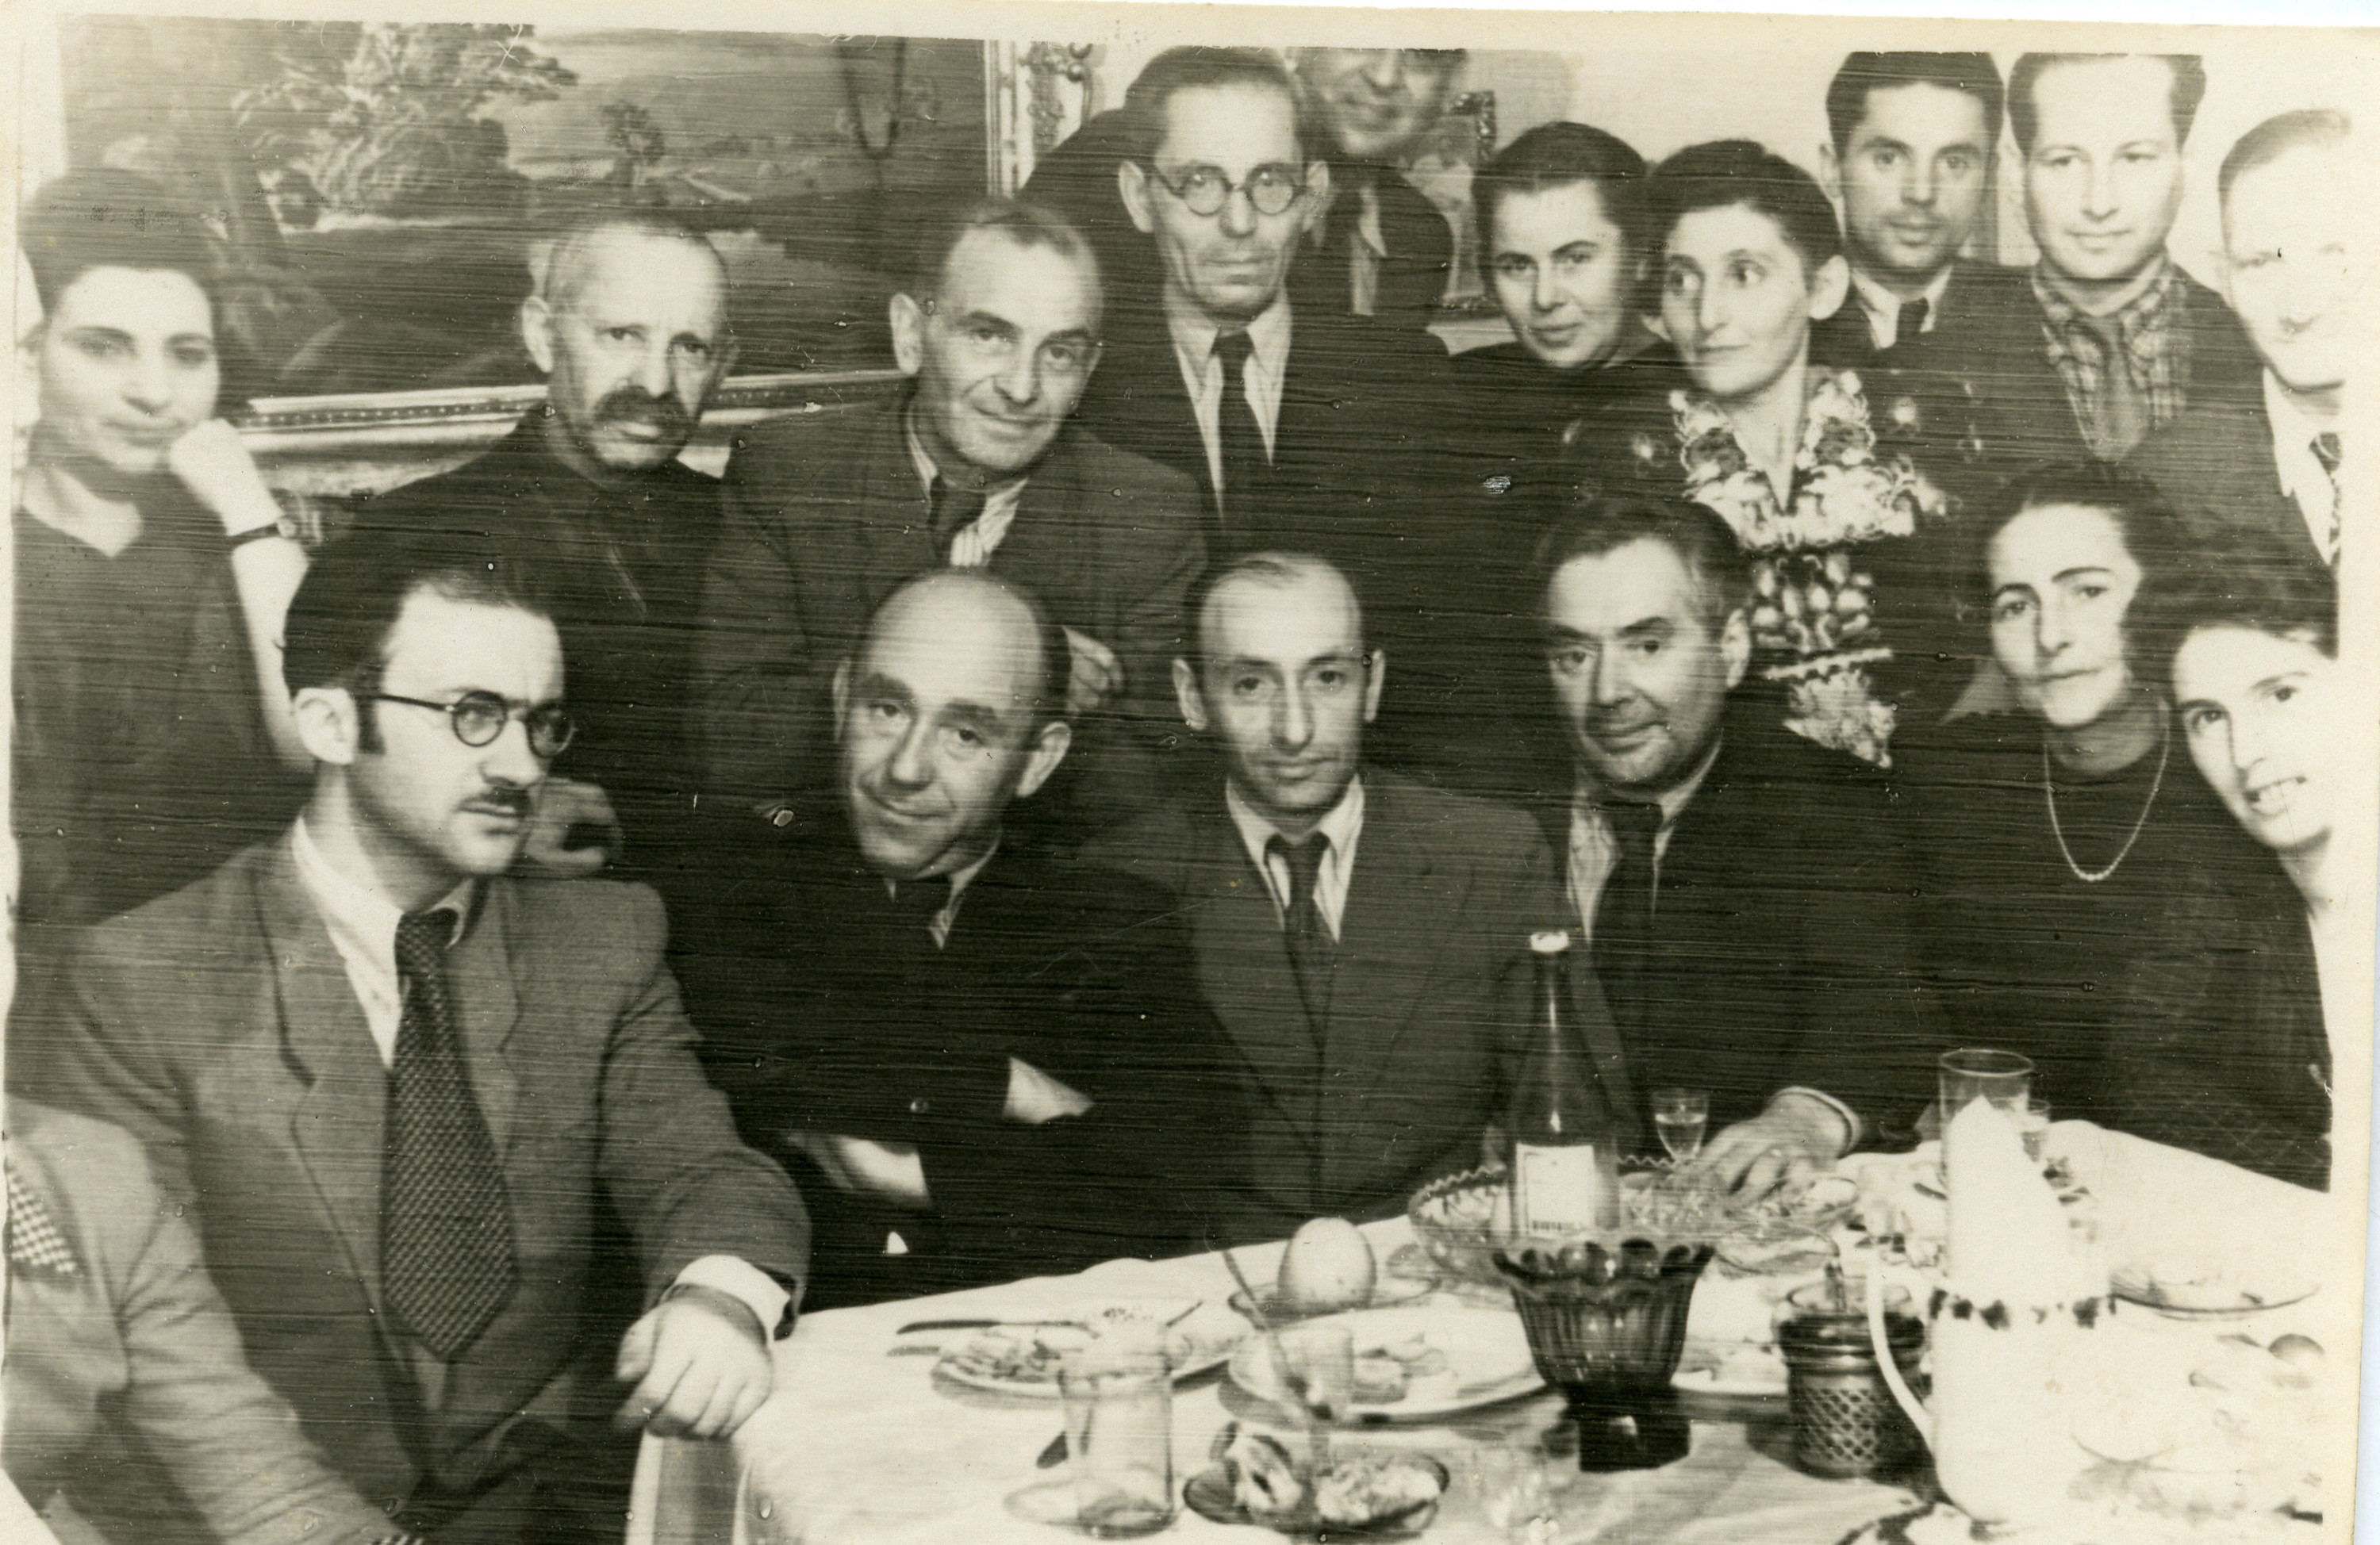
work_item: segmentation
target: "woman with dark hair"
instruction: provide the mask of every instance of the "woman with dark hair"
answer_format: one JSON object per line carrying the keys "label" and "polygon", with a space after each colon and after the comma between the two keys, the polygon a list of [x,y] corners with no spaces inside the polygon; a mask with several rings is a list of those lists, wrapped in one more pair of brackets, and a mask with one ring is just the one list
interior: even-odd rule
{"label": "woman with dark hair", "polygon": [[20,229],[44,315],[19,348],[20,368],[37,382],[39,404],[16,512],[15,817],[22,863],[19,941],[28,988],[37,987],[50,931],[97,921],[199,878],[240,847],[277,828],[296,808],[302,756],[280,675],[278,634],[307,559],[238,435],[215,415],[223,375],[207,235],[161,187],[127,173],[77,173],[41,190]]}
{"label": "woman with dark hair", "polygon": [[2169,609],[2170,626],[2151,639],[2156,659],[2169,668],[2180,734],[2195,768],[2240,826],[2275,860],[2232,875],[2198,875],[2171,897],[2125,992],[2120,1038],[2129,1067],[2118,1088],[2117,1126],[2314,1189],[2328,1189],[2334,1056],[2325,1026],[2355,1027],[2350,994],[2364,960],[2342,900],[2354,882],[2333,839],[2334,818],[2355,801],[2338,741],[2341,715],[2351,710],[2339,690],[2333,585],[2277,544],[2236,549]]}
{"label": "woman with dark hair", "polygon": [[2126,984],[2155,937],[2167,899],[2191,882],[2227,884],[2269,862],[2248,842],[2178,745],[2160,665],[2152,665],[2143,636],[2176,579],[2170,510],[2151,483],[2102,463],[2044,465],[2019,479],[1987,522],[1968,600],[1986,609],[1991,653],[2011,685],[2018,711],[1961,719],[1907,746],[1906,775],[1917,800],[1926,874],[1927,959],[1952,1042],[2019,1051],[2035,1062],[2034,1090],[2061,1117],[2110,1121],[2128,1069],[2113,1047]]}
{"label": "woman with dark hair", "polygon": [[1749,140],[1724,140],[1682,150],[1653,170],[1645,190],[1657,285],[1651,324],[1677,350],[1687,380],[1580,426],[1573,451],[1591,491],[1652,490],[1707,505],[1725,517],[1755,561],[1755,671],[1780,698],[1787,727],[1821,744],[1886,766],[1897,723],[1935,705],[1934,662],[1941,657],[1948,589],[1930,558],[1949,502],[1901,452],[1908,437],[1899,409],[1874,422],[1861,377],[1812,364],[1811,330],[1845,302],[1850,274],[1832,208],[1810,174]]}

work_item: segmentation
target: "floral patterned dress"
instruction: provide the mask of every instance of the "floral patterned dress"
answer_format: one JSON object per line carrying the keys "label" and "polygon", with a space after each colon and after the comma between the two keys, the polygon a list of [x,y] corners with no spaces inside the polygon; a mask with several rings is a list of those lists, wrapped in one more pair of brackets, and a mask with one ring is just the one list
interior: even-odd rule
{"label": "floral patterned dress", "polygon": [[[1896,704],[1878,690],[1877,673],[1895,658],[1885,590],[1900,576],[1901,551],[1920,530],[1945,518],[1951,501],[1902,455],[1880,454],[1859,376],[1852,371],[1813,371],[1789,500],[1781,501],[1765,475],[1751,465],[1723,408],[1694,390],[1673,390],[1669,398],[1684,496],[1714,509],[1729,522],[1753,561],[1755,599],[1750,618],[1756,671],[1784,691],[1788,729],[1821,744],[1888,766]],[[1661,458],[1666,446],[1634,446],[1638,457]]]}

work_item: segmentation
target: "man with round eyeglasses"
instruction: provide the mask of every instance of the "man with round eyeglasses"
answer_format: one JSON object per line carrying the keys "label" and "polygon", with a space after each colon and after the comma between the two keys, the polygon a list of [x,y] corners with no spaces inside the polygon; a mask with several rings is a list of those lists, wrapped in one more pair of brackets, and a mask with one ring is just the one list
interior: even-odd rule
{"label": "man with round eyeglasses", "polygon": [[[553,762],[572,742],[561,638],[538,578],[501,548],[450,536],[369,533],[324,547],[287,613],[285,676],[316,780],[304,811],[284,839],[249,849],[209,877],[91,932],[69,973],[60,1021],[30,1038],[31,1082],[57,1104],[121,1125],[143,1142],[163,1190],[198,1222],[207,1268],[230,1306],[252,1366],[290,1403],[334,1467],[408,1528],[477,1539],[581,1538],[557,1519],[594,1515],[625,1484],[627,1457],[586,1427],[585,1387],[620,1381],[619,1426],[701,1438],[731,1433],[770,1393],[770,1338],[787,1330],[807,1262],[808,1218],[783,1172],[739,1141],[724,1101],[705,1080],[669,969],[660,900],[642,887],[513,875]],[[633,1237],[641,1317],[587,1367],[599,1189]]]}

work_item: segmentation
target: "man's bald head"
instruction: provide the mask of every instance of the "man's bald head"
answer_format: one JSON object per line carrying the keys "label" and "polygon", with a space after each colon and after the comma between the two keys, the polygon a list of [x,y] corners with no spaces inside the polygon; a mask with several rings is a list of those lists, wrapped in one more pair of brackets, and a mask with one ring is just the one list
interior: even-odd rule
{"label": "man's bald head", "polygon": [[897,880],[953,873],[990,851],[1009,802],[1033,793],[1062,760],[1072,734],[1062,716],[1070,664],[1065,638],[1029,591],[982,570],[941,570],[910,580],[879,604],[856,655],[838,671],[834,684],[845,807],[862,852],[875,870]]}

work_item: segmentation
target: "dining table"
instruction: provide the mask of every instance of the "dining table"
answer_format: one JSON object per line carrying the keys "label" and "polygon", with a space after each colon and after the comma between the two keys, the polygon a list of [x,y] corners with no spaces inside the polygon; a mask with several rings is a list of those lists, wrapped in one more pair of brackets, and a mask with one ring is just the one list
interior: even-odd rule
{"label": "dining table", "polygon": [[[1063,1424],[1055,1392],[1016,1393],[957,1381],[929,1346],[956,1346],[969,1333],[902,1334],[919,1322],[979,1320],[1009,1324],[1082,1314],[1087,1304],[1188,1306],[1205,1326],[1228,1310],[1234,1281],[1220,1253],[1160,1261],[1115,1260],[1075,1273],[804,1316],[776,1348],[771,1396],[727,1442],[647,1438],[639,1454],[627,1545],[1051,1545],[1079,1532],[1031,1503],[1066,1472],[1043,1466]],[[1681,1379],[1676,1409],[1691,1422],[1686,1456],[1655,1469],[1584,1472],[1563,1442],[1564,1400],[1546,1388],[1424,1419],[1382,1421],[1342,1437],[1377,1450],[1419,1452],[1445,1466],[1450,1484],[1421,1538],[1447,1545],[1844,1545],[1938,1503],[1923,1450],[1882,1479],[1827,1479],[1796,1467],[1791,1407],[1779,1382]],[[2046,1149],[2096,1196],[2102,1241],[2119,1273],[2188,1261],[2256,1281],[2308,1277],[2323,1288],[2248,1320],[2158,1314],[2127,1305],[2126,1323],[2150,1322],[2192,1356],[2244,1331],[2264,1343],[2287,1331],[2339,1348],[2336,1420],[2305,1436],[2311,1449],[2342,1454],[2340,1494],[2352,1464],[2361,1215],[2343,1202],[2195,1155],[2073,1121],[2051,1128]],[[1232,1422],[1294,1437],[1297,1418],[1253,1394],[1223,1366],[1181,1379],[1171,1402],[1174,1494],[1208,1465],[1218,1432]],[[1720,1261],[1697,1285],[1687,1363],[1757,1340],[1786,1293],[1816,1271],[1775,1277],[1732,1272]],[[1422,1315],[1512,1313],[1509,1296],[1427,1271],[1406,1217],[1363,1225],[1389,1291]],[[1218,1522],[1186,1507],[1161,1538],[1259,1545],[1281,1537],[1256,1525]],[[1846,1165],[1870,1203],[1911,1173],[1907,1156],[1863,1155]],[[1274,1241],[1232,1251],[1253,1282],[1272,1284],[1285,1246]],[[1845,1250],[1869,1248],[1854,1229]]]}

